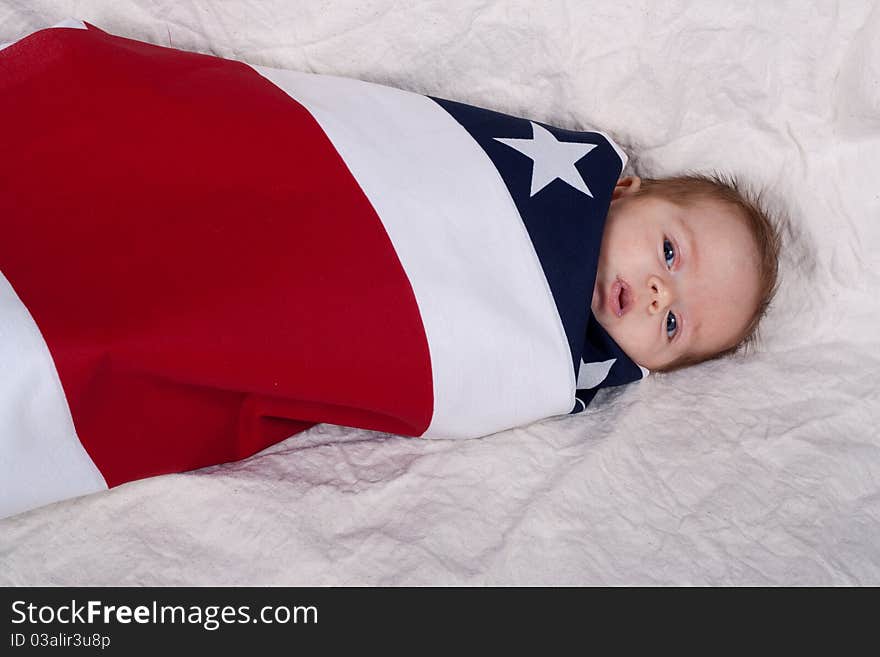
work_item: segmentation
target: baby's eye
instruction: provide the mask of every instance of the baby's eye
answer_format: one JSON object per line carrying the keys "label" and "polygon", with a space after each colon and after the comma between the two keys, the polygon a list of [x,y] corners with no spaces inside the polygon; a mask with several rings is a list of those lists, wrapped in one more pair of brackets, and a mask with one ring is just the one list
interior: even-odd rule
{"label": "baby's eye", "polygon": [[664,238],[663,243],[664,258],[665,258],[667,266],[671,269],[675,256],[675,252],[674,248],[672,244],[669,239]]}
{"label": "baby's eye", "polygon": [[666,323],[667,336],[670,340],[674,337],[677,330],[677,319],[673,312],[669,312],[667,316]]}

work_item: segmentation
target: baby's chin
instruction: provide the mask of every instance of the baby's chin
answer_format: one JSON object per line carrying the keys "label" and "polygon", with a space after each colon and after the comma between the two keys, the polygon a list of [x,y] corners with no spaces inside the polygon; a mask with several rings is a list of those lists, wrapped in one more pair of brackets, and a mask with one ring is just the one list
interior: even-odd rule
{"label": "baby's chin", "polygon": [[600,286],[598,276],[594,287],[591,302],[591,310],[594,317],[607,333],[613,337],[613,332],[614,328],[612,320],[619,318],[609,316],[609,311],[604,306],[604,301],[603,296],[600,290]]}

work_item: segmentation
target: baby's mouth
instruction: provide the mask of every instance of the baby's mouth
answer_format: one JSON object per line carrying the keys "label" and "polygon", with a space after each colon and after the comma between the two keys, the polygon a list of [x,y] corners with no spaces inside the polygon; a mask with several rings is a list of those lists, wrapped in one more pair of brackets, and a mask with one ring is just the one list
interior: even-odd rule
{"label": "baby's mouth", "polygon": [[608,302],[609,311],[618,317],[622,317],[631,308],[633,301],[633,296],[629,284],[618,276],[611,287]]}

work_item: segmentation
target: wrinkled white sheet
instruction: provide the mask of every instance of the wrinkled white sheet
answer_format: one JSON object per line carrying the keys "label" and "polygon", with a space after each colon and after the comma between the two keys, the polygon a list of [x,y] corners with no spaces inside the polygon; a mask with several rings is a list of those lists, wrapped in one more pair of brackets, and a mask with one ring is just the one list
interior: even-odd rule
{"label": "wrinkled white sheet", "polygon": [[575,1],[359,2],[159,0],[0,1],[0,42],[74,16],[116,34],[269,66],[362,78],[578,129],[601,127],[629,148],[635,172],[648,176],[717,169],[736,173],[765,191],[769,205],[789,213],[781,294],[765,326],[762,346],[749,357],[704,365],[603,394],[584,416],[557,419],[473,441],[426,441],[322,425],[239,463],[142,481],[0,521],[0,584],[86,585],[597,584],[880,584],[880,191],[880,1],[833,2]]}

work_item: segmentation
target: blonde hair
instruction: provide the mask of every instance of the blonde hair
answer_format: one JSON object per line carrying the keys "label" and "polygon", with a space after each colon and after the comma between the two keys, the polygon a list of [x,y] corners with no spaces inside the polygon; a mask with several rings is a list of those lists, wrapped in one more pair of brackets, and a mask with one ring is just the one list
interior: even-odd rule
{"label": "blonde hair", "polygon": [[642,179],[640,187],[633,196],[656,196],[683,206],[699,200],[707,200],[722,203],[732,209],[745,223],[754,240],[758,255],[759,281],[759,300],[750,320],[734,345],[717,353],[708,355],[687,354],[659,370],[667,372],[730,355],[754,346],[758,339],[758,328],[778,288],[778,267],[781,238],[777,225],[762,206],[759,198],[743,190],[742,185],[732,176],[716,173],[707,175],[690,174],[666,178]]}

